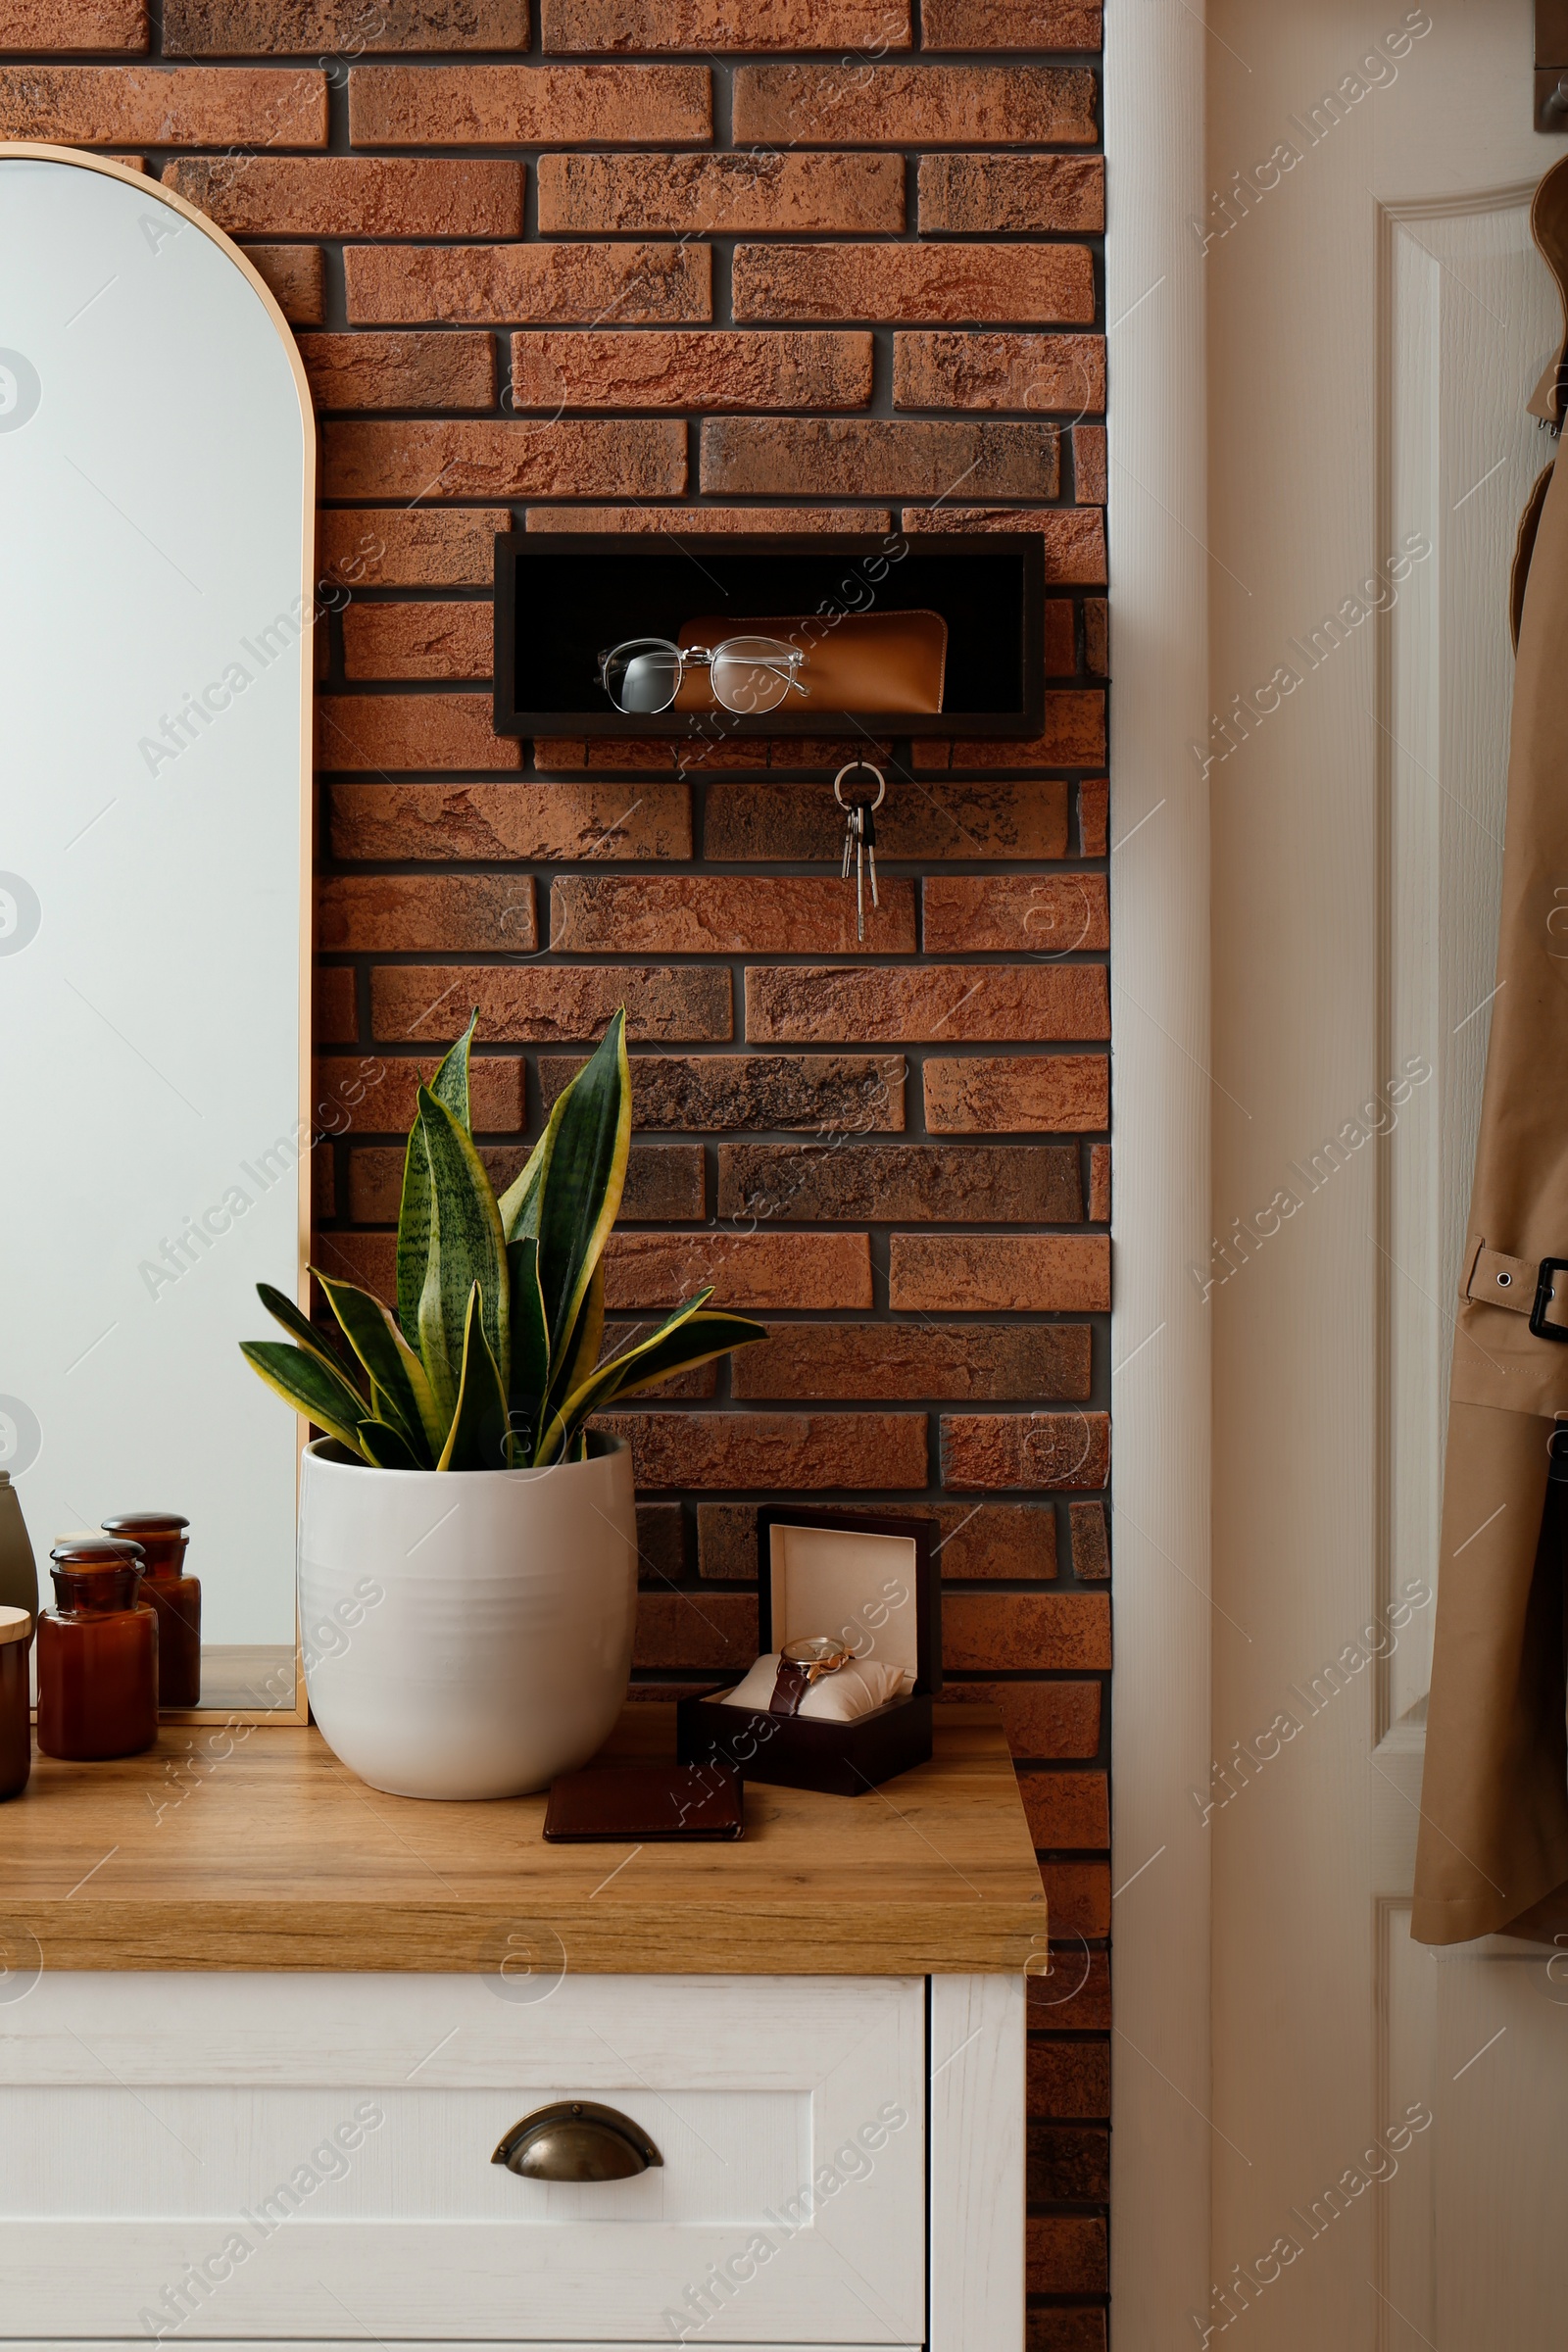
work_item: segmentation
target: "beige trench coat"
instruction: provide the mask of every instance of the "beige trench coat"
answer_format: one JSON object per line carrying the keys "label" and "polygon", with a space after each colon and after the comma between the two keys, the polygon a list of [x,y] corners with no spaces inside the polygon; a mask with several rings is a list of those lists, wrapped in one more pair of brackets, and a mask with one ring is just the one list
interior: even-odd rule
{"label": "beige trench coat", "polygon": [[[1568,1734],[1565,1729],[1563,1564],[1568,1484],[1548,1483],[1549,1449],[1560,1414],[1568,1449],[1568,1267],[1542,1272],[1542,1260],[1568,1259],[1568,466],[1544,472],[1521,518],[1511,608],[1517,648],[1498,952],[1483,1106],[1452,1357],[1434,1669],[1428,1718],[1412,1931],[1417,1940],[1444,1944],[1497,1931],[1546,1936],[1568,1928]],[[1556,276],[1568,322],[1568,159],[1543,178],[1531,216],[1536,242]],[[1568,375],[1559,356],[1539,386],[1530,412],[1556,424]]]}

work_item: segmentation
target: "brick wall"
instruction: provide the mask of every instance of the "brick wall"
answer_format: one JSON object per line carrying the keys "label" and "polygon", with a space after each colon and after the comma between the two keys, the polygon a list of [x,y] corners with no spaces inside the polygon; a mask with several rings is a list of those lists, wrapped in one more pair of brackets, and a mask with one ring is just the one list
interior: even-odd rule
{"label": "brick wall", "polygon": [[[768,1344],[624,1415],[645,1498],[638,1681],[650,1691],[684,1688],[754,1653],[756,1503],[786,1494],[929,1508],[941,1528],[950,1688],[1003,1708],[1061,1943],[1055,1979],[1030,1987],[1030,2352],[1093,2352],[1104,2339],[1109,1894],[1106,1793],[1108,1232],[1103,352],[1096,5],[1069,0],[166,0],[151,22],[138,0],[0,0],[0,133],[131,153],[247,244],[296,328],[322,420],[321,569],[337,609],[318,636],[320,809],[317,1015],[323,1094],[364,1087],[351,1132],[318,1152],[320,1259],[384,1289],[413,1080],[480,1004],[475,1123],[499,1182],[614,1005],[628,1004],[638,1133],[609,1296],[623,1327],[704,1279],[771,1326]],[[707,747],[497,740],[489,724],[491,537],[539,525],[675,531],[701,563],[703,533],[742,527],[1040,531],[1048,568],[1046,734],[1037,742],[894,747],[881,829],[884,906],[858,949],[828,779],[852,744],[733,742]]]}

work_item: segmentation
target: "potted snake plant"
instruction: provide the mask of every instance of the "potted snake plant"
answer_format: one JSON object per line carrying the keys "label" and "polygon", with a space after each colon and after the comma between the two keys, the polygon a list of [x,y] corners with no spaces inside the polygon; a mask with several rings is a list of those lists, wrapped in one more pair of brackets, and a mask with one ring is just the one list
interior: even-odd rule
{"label": "potted snake plant", "polygon": [[291,1342],[244,1342],[246,1359],[292,1407],[323,1432],[304,1451],[299,1519],[299,1577],[307,1686],[315,1718],[333,1752],[373,1787],[412,1797],[469,1798],[520,1794],[584,1762],[607,1738],[626,1694],[635,1610],[637,1546],[630,1450],[589,1424],[597,1410],[765,1335],[757,1323],[709,1307],[706,1289],[618,1354],[604,1361],[604,1249],[618,1210],[630,1151],[631,1096],[622,1008],[584,1067],[556,1101],[545,1133],[513,1184],[498,1199],[470,1135],[468,1073],[476,1014],[419,1097],[406,1151],[398,1234],[396,1314],[360,1288],[313,1271],[339,1329],[337,1345],[270,1285],[258,1292]]}

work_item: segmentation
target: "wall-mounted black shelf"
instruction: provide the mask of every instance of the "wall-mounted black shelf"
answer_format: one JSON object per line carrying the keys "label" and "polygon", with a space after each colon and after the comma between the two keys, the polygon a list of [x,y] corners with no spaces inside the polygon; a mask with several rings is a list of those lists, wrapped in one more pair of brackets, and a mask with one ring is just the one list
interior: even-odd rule
{"label": "wall-mounted black shelf", "polygon": [[[853,731],[903,737],[1032,737],[1044,724],[1044,542],[1036,533],[679,535],[664,531],[647,534],[513,532],[496,538],[494,722],[498,735],[688,738],[815,736]],[[743,634],[749,617],[831,614],[834,611],[940,612],[949,626],[943,710],[939,714],[836,710],[811,704],[745,717],[726,710],[626,715],[612,707],[596,672],[600,652],[627,638],[676,638],[684,622],[719,612]]]}

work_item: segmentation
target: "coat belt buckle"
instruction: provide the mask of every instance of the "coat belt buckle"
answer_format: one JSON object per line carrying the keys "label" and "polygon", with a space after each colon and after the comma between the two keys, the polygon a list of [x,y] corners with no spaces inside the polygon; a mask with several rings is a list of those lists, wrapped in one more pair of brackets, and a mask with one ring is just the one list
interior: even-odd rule
{"label": "coat belt buckle", "polygon": [[1568,1273],[1568,1259],[1547,1257],[1539,1262],[1537,1288],[1528,1327],[1533,1335],[1548,1341],[1568,1343],[1568,1325],[1548,1324],[1544,1318],[1553,1301],[1554,1290],[1553,1276],[1560,1273]]}

